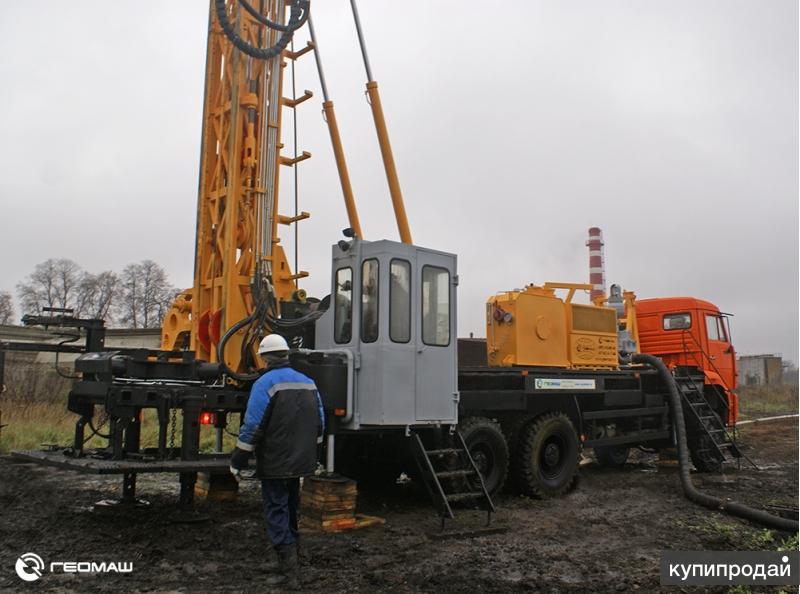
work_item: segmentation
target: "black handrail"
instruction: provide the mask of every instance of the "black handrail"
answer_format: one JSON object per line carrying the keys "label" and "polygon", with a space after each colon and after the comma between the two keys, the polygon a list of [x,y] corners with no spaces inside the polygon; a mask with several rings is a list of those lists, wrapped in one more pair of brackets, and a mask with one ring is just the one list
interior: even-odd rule
{"label": "black handrail", "polygon": [[[699,341],[691,333],[684,329],[681,335],[684,352],[688,357],[689,353],[706,376],[702,356],[699,362],[694,352],[689,350],[684,337],[688,335],[697,346],[697,349],[703,357],[707,359],[710,366],[716,373],[723,385],[722,387],[729,393],[733,393],[733,389],[727,385],[720,371],[716,366],[708,353],[706,353]],[[722,394],[715,390],[714,392],[725,408],[729,408],[729,403],[724,399]],[[736,419],[734,419],[733,426],[735,430]]]}

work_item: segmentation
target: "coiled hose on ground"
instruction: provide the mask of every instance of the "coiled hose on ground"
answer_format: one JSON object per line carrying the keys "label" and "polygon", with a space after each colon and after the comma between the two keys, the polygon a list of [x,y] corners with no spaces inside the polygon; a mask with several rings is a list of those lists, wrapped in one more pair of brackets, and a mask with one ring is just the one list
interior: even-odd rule
{"label": "coiled hose on ground", "polygon": [[679,472],[683,490],[688,499],[707,508],[724,512],[730,515],[746,519],[770,528],[793,533],[798,533],[798,522],[746,506],[737,502],[727,501],[699,491],[692,483],[690,474],[691,466],[688,448],[681,396],[673,376],[661,359],[647,354],[635,354],[631,359],[633,363],[645,364],[654,368],[658,371],[669,391],[670,409],[676,435],[679,465]]}

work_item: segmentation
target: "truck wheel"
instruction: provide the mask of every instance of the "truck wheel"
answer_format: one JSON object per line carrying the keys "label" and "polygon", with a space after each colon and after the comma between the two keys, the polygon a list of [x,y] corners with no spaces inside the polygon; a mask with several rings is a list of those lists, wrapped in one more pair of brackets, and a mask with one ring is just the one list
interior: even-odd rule
{"label": "truck wheel", "polygon": [[469,452],[480,472],[487,490],[491,494],[498,492],[504,485],[508,471],[509,455],[506,440],[499,424],[495,421],[482,417],[471,417],[458,424],[458,429],[466,444]]}
{"label": "truck wheel", "polygon": [[627,461],[630,451],[630,447],[616,446],[599,446],[594,448],[594,452],[596,460],[601,466],[609,468],[622,468]]}
{"label": "truck wheel", "polygon": [[512,472],[519,488],[524,494],[538,498],[557,497],[567,492],[574,483],[577,473],[579,461],[579,443],[577,434],[569,418],[564,413],[550,413],[538,417],[522,430],[512,462]]}
{"label": "truck wheel", "polygon": [[703,435],[689,441],[688,445],[690,457],[695,468],[700,472],[707,472],[711,473],[718,472],[722,469],[722,462],[716,457],[712,453],[710,449],[713,446],[710,439],[707,435]]}

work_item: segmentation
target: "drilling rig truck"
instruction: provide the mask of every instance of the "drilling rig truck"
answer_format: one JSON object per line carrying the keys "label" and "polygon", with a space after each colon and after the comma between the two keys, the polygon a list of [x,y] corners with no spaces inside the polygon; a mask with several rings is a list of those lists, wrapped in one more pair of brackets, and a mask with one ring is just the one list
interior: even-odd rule
{"label": "drilling rig truck", "polygon": [[[547,283],[492,294],[486,305],[486,339],[458,339],[456,323],[458,274],[456,255],[413,244],[377,85],[373,77],[354,0],[351,4],[367,77],[366,88],[401,241],[368,240],[362,232],[334,108],[328,92],[308,0],[210,0],[193,286],[179,294],[163,323],[161,349],[106,349],[103,320],[80,320],[63,311],[27,317],[27,323],[82,330],[84,346],[44,347],[78,354],[67,408],[77,415],[73,444],[64,449],[15,452],[19,458],[81,471],[122,476],[122,500],[134,500],[138,473],[179,473],[181,502],[191,503],[198,472],[227,472],[227,457],[221,451],[222,437],[232,418],[245,411],[250,386],[263,370],[254,348],[266,333],[281,333],[292,346],[292,364],[317,382],[328,419],[323,455],[327,472],[339,471],[363,481],[408,469],[428,489],[442,517],[452,517],[455,504],[470,504],[492,512],[492,497],[510,478],[525,495],[558,496],[573,486],[582,449],[592,447],[600,464],[623,465],[631,447],[662,448],[675,443],[664,380],[648,366],[630,364],[630,355],[642,351],[664,356],[680,386],[693,461],[699,470],[712,470],[739,452],[735,442],[736,407],[734,357],[725,315],[710,303],[688,298],[635,301],[634,294],[613,288],[609,297],[586,305],[573,302],[574,295],[592,285]],[[314,55],[348,222],[343,237],[332,246],[329,296],[309,297],[296,283],[308,273],[292,271],[279,239],[281,228],[302,223],[309,213],[279,214],[280,169],[301,167],[309,153],[282,154],[283,111],[300,109],[313,93],[287,97],[283,77],[285,64]],[[140,438],[144,410],[154,410],[159,428],[157,443],[145,447]],[[201,453],[198,440],[204,423],[216,428],[218,452]],[[100,434],[99,418],[107,419],[107,447],[86,449],[88,438]],[[290,49],[294,34],[306,27],[310,40],[304,48]],[[34,347],[6,343],[3,350]]]}

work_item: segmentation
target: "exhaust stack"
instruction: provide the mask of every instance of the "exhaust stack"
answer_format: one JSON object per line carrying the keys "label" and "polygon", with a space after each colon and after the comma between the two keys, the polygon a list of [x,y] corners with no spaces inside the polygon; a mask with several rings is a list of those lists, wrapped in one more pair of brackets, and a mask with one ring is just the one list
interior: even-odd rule
{"label": "exhaust stack", "polygon": [[593,227],[589,229],[589,238],[586,244],[589,248],[589,281],[592,286],[590,294],[590,298],[592,302],[598,297],[605,297],[606,293],[606,287],[604,263],[604,255],[603,248],[604,244],[601,229],[597,227]]}

